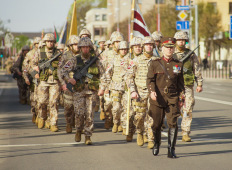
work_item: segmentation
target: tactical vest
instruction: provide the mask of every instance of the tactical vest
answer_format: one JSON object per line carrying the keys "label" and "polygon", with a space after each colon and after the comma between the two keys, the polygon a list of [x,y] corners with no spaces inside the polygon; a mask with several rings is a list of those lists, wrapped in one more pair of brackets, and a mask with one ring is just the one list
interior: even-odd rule
{"label": "tactical vest", "polygon": [[[192,56],[190,56],[190,58],[183,63],[183,70],[184,84],[187,86],[193,86],[194,84],[195,77],[194,74],[193,69]],[[179,57],[175,54],[174,53],[174,58],[179,59],[183,58],[190,50],[188,49],[186,49],[184,53],[180,54],[182,55],[181,58],[176,58]]]}
{"label": "tactical vest", "polygon": [[146,83],[148,70],[148,61],[150,60],[145,60],[144,57],[138,57],[137,60],[138,58],[138,63],[139,63],[137,67],[137,70],[135,76],[135,83],[137,87],[144,89],[148,88],[147,87]]}
{"label": "tactical vest", "polygon": [[121,63],[120,59],[122,58],[118,57],[117,57],[114,63],[114,72],[112,78],[113,81],[119,83],[123,81],[123,79],[122,74],[121,74],[123,70],[122,69]]}
{"label": "tactical vest", "polygon": [[[85,77],[81,80],[83,81],[77,81],[75,87],[74,85],[74,90],[78,92],[80,92],[85,89],[85,84],[89,85],[88,86],[88,89],[93,90],[95,91],[99,89],[100,80],[99,76],[100,78],[100,72],[98,68],[96,63],[94,64],[88,68],[88,73],[94,76],[93,77],[92,79],[88,79],[88,80],[87,84],[85,81]],[[81,55],[78,55],[77,58],[77,70],[81,68],[85,65],[83,59],[82,61]],[[90,59],[91,61],[93,57],[95,56],[91,55]]]}
{"label": "tactical vest", "polygon": [[113,49],[108,51],[108,57],[107,55],[108,59],[107,57],[107,62],[110,63],[112,62],[116,55],[115,53],[116,53]]}
{"label": "tactical vest", "polygon": [[[59,64],[59,59],[58,57],[53,61],[52,62],[50,68],[45,69],[45,70],[40,72],[40,80],[43,81],[47,81],[49,76],[52,75],[53,75],[53,79],[56,80],[58,80],[57,72],[58,62]],[[48,60],[48,59],[47,55],[45,51],[45,47],[43,47],[40,51],[41,61],[40,59],[39,63]],[[53,56],[54,56],[58,53],[55,47],[53,50]],[[49,69],[53,70],[52,71],[52,74],[49,73]]]}

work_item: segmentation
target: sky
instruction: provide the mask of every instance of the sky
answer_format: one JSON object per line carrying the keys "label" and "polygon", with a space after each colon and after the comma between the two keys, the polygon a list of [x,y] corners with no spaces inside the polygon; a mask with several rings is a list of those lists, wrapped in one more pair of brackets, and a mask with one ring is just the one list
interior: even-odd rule
{"label": "sky", "polygon": [[[0,14],[0,18],[3,22],[5,27],[9,29],[12,32],[40,32],[44,29],[45,30],[53,30],[54,26],[59,30],[62,28],[66,20],[70,8],[74,0],[0,0],[0,7],[1,5]],[[6,22],[10,19],[10,23]]]}

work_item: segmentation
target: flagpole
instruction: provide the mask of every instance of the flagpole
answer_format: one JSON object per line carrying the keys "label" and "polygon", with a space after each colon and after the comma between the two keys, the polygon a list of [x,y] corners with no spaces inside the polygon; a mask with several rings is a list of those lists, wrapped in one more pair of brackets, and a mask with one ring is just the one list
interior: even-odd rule
{"label": "flagpole", "polygon": [[133,37],[134,23],[134,16],[135,4],[135,0],[132,0],[131,14],[131,18],[130,31],[130,41],[131,41]]}

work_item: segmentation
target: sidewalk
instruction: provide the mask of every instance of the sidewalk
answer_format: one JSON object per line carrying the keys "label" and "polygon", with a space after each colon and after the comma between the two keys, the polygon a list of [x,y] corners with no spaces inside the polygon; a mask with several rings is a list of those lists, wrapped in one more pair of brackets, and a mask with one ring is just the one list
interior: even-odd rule
{"label": "sidewalk", "polygon": [[5,70],[0,70],[0,82],[7,82],[11,76],[12,75],[7,75]]}

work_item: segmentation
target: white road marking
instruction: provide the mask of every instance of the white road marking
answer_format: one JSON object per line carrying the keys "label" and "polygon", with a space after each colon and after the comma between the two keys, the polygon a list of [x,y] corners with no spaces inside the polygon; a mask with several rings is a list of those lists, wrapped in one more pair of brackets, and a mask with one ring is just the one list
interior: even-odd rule
{"label": "white road marking", "polygon": [[79,143],[76,142],[74,143],[54,143],[40,144],[29,144],[15,145],[0,145],[0,148],[13,147],[27,147],[40,146],[44,146],[59,145],[77,145],[85,143],[83,142],[77,142]]}
{"label": "white road marking", "polygon": [[219,100],[207,98],[196,96],[195,95],[195,99],[202,100],[210,102],[218,103],[227,105],[231,105],[232,107],[232,102],[230,102]]}

